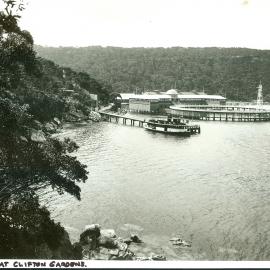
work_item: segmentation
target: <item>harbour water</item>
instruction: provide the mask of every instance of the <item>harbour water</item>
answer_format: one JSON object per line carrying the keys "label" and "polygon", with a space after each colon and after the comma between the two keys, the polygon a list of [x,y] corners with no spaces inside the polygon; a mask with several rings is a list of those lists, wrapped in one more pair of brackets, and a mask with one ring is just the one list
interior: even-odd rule
{"label": "harbour water", "polygon": [[[59,196],[50,193],[47,203],[56,221],[60,221],[76,239],[86,224],[98,223],[107,228],[114,228],[119,235],[125,233],[124,224],[133,224],[139,229],[142,239],[161,249],[172,259],[199,260],[270,260],[270,171],[269,167],[270,153],[270,123],[240,123],[200,122],[202,134],[184,138],[150,133],[141,128],[131,127],[113,123],[100,122],[91,124],[78,124],[65,127],[61,135],[71,137],[80,147],[76,155],[81,162],[87,165],[90,179],[84,184],[80,184],[82,200],[78,201],[68,195]],[[192,241],[192,248],[173,248],[169,239],[179,233],[185,240]]]}

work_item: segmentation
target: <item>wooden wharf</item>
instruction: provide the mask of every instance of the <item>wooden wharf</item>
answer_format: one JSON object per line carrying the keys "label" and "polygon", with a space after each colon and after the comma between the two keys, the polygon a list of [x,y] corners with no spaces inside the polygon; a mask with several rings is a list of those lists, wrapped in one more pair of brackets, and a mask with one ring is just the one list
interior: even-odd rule
{"label": "wooden wharf", "polygon": [[171,106],[169,111],[172,115],[188,119],[200,120],[217,121],[222,121],[243,122],[255,122],[270,121],[270,110],[263,109],[259,108],[238,106],[220,106],[198,105],[187,105],[185,106]]}
{"label": "wooden wharf", "polygon": [[[118,123],[122,123],[124,125],[128,125],[132,126],[141,127],[143,128],[145,123],[146,124],[151,123],[146,120],[139,119],[122,115],[110,113],[102,111],[99,112],[103,120],[110,122]],[[188,129],[190,130],[191,134],[198,134],[202,131],[200,131],[200,126],[198,125],[188,125]],[[169,126],[165,124],[159,124],[157,125],[161,127],[164,126]]]}
{"label": "wooden wharf", "polygon": [[[122,122],[123,125],[127,125],[128,124],[132,126],[144,127],[142,126],[144,125],[142,124],[147,123],[147,121],[139,119],[133,118],[134,117],[129,117],[122,115],[115,114],[106,112],[99,112],[102,117],[102,119],[109,122],[113,122],[117,123]],[[137,122],[137,126],[136,124]]]}

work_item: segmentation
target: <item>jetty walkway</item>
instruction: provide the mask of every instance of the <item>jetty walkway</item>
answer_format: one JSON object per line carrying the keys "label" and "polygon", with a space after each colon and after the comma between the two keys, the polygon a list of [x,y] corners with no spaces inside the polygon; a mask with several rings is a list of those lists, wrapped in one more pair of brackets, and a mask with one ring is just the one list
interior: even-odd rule
{"label": "jetty walkway", "polygon": [[131,117],[129,117],[122,115],[111,113],[103,111],[99,111],[99,113],[102,117],[102,119],[109,122],[113,122],[117,123],[122,122],[122,124],[126,125],[128,124],[132,126],[144,127],[143,126],[143,124],[148,122],[147,121]]}
{"label": "jetty walkway", "polygon": [[[127,125],[140,127],[144,128],[144,124],[152,123],[146,120],[138,119],[133,117],[122,115],[111,113],[103,111],[99,111],[99,113],[102,117],[103,120],[110,122],[118,123],[122,123],[123,125]],[[188,125],[188,127],[192,134],[200,133],[200,126],[198,125]],[[167,126],[164,124],[159,124],[159,126]]]}
{"label": "jetty walkway", "polygon": [[174,105],[170,107],[169,111],[172,115],[188,119],[200,120],[217,121],[221,121],[244,122],[255,122],[270,121],[270,110],[265,108],[255,107],[233,106],[222,106],[216,105],[218,106],[202,105]]}

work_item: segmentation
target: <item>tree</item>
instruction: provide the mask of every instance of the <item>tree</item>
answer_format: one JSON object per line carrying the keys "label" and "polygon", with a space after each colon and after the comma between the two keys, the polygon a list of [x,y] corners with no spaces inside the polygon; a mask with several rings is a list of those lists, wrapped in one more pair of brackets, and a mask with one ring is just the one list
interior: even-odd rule
{"label": "tree", "polygon": [[[38,121],[46,111],[42,111],[47,105],[51,112],[45,120],[49,120],[59,111],[57,103],[62,101],[56,96],[45,94],[41,95],[33,86],[36,76],[36,59],[33,47],[33,40],[29,32],[21,31],[18,25],[19,14],[24,8],[23,1],[4,0],[5,8],[0,14],[0,23],[1,27],[0,42],[1,75],[0,80],[0,229],[0,258],[40,258],[44,246],[53,253],[59,246],[65,236],[65,230],[51,219],[48,210],[40,205],[37,191],[44,188],[51,187],[61,193],[66,192],[80,199],[80,188],[77,183],[86,181],[87,177],[86,166],[81,164],[77,159],[69,154],[79,147],[68,138],[62,141],[51,137],[42,123]],[[41,114],[37,108],[41,109]]]}

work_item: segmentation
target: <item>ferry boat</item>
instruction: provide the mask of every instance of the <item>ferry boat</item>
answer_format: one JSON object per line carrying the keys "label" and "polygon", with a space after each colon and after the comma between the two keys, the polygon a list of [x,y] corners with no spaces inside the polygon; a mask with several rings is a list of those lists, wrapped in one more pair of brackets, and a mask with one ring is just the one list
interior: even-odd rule
{"label": "ferry boat", "polygon": [[195,125],[193,126],[189,125],[189,121],[181,118],[173,118],[169,116],[167,119],[151,119],[147,121],[145,126],[144,127],[147,131],[151,131],[153,132],[166,134],[182,136],[190,136],[191,134],[200,133],[200,126]]}

